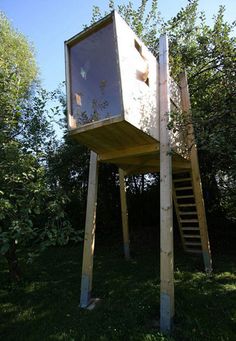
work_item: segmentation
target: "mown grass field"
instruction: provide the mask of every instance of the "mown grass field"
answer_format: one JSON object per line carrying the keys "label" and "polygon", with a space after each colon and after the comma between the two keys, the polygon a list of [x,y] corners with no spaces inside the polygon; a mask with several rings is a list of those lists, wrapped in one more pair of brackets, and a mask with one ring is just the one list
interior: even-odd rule
{"label": "mown grass field", "polygon": [[80,310],[79,305],[81,264],[82,252],[82,245],[52,248],[46,251],[31,265],[25,263],[24,255],[20,254],[25,276],[23,281],[20,285],[16,286],[9,283],[5,261],[1,263],[0,281],[0,339],[16,341],[37,340],[79,340],[83,341],[92,340],[108,341],[117,340],[142,340],[146,341],[169,340],[194,340],[231,341],[236,340],[236,257],[233,246],[224,248],[224,242],[220,243],[223,247],[213,252],[214,272],[211,277],[207,277],[202,271],[202,261],[198,258],[192,258],[182,252],[181,248],[177,244],[175,254],[175,288],[176,306],[175,327],[172,338],[165,337],[158,332],[159,298],[159,257],[158,242],[151,236],[148,241],[141,236],[135,238],[132,243],[132,261],[126,262],[123,258],[121,241],[113,236],[98,236],[94,266],[94,296],[103,299],[94,311]]}

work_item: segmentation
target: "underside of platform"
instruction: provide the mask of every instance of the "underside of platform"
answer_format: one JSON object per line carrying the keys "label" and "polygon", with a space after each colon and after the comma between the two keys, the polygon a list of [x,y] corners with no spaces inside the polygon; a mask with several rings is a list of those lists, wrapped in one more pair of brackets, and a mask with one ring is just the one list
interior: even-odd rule
{"label": "underside of platform", "polygon": [[[124,170],[126,175],[146,173],[155,172],[159,172],[160,168],[160,143],[155,139],[146,133],[138,129],[126,121],[116,117],[97,122],[90,123],[74,130],[70,133],[73,138],[79,142],[85,145],[98,154],[100,162],[112,163]],[[173,172],[178,172],[191,168],[190,161],[173,152],[172,161]]]}
{"label": "underside of platform", "polygon": [[[98,158],[100,162],[107,162],[112,163],[116,165],[120,168],[123,169],[126,175],[139,174],[158,172],[160,171],[160,161],[159,144],[155,144],[157,145],[143,146],[143,148],[138,149],[129,155],[130,149],[122,154],[122,152],[118,153],[113,153],[113,157],[106,155],[102,155]],[[190,161],[184,159],[177,154],[173,153],[172,158],[172,165],[174,173],[180,172],[191,168]],[[151,150],[148,153],[147,150]]]}

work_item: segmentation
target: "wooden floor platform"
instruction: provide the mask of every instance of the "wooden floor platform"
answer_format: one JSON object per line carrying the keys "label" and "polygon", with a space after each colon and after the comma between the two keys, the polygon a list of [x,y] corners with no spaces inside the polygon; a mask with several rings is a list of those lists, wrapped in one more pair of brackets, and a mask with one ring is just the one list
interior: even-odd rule
{"label": "wooden floor platform", "polygon": [[99,155],[117,150],[122,150],[126,149],[133,148],[145,145],[156,144],[158,140],[156,140],[148,134],[130,124],[130,123],[124,120],[120,115],[116,117],[110,118],[99,121],[86,124],[70,131],[71,137],[88,147]]}

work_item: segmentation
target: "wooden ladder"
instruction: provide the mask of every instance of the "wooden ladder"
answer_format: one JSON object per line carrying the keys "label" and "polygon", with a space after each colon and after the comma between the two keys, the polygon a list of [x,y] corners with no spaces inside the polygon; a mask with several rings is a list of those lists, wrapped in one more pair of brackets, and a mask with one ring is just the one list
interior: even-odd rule
{"label": "wooden ladder", "polygon": [[199,194],[196,190],[196,187],[200,188],[201,193],[201,186],[200,179],[195,183],[197,181],[193,179],[193,173],[190,169],[190,171],[182,173],[173,174],[173,197],[182,243],[185,251],[189,253],[196,253],[204,255],[203,256],[206,271],[210,273],[212,269],[211,260],[211,254],[205,213],[202,192],[201,194],[201,198],[198,198]]}
{"label": "wooden ladder", "polygon": [[178,223],[183,246],[185,251],[191,253],[198,253],[202,254],[206,272],[210,273],[212,270],[212,263],[211,254],[204,203],[199,166],[197,149],[195,139],[193,126],[189,118],[191,115],[191,109],[189,92],[186,72],[180,73],[180,87],[182,112],[187,118],[186,142],[189,152],[188,158],[191,165],[190,170],[174,174],[173,175],[173,197]]}

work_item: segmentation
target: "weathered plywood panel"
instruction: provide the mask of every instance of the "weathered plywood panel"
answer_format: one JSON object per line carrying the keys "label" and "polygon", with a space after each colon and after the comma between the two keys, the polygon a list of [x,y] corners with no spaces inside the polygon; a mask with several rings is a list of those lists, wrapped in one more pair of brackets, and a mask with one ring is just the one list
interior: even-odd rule
{"label": "weathered plywood panel", "polygon": [[181,110],[181,92],[179,84],[171,77],[169,77],[169,81],[170,97],[171,100],[174,104],[177,109]]}
{"label": "weathered plywood panel", "polygon": [[118,51],[121,81],[124,110],[124,118],[136,127],[146,132],[155,138],[159,140],[159,118],[158,109],[157,78],[158,67],[156,59],[152,54],[121,17],[115,13],[116,31]]}

